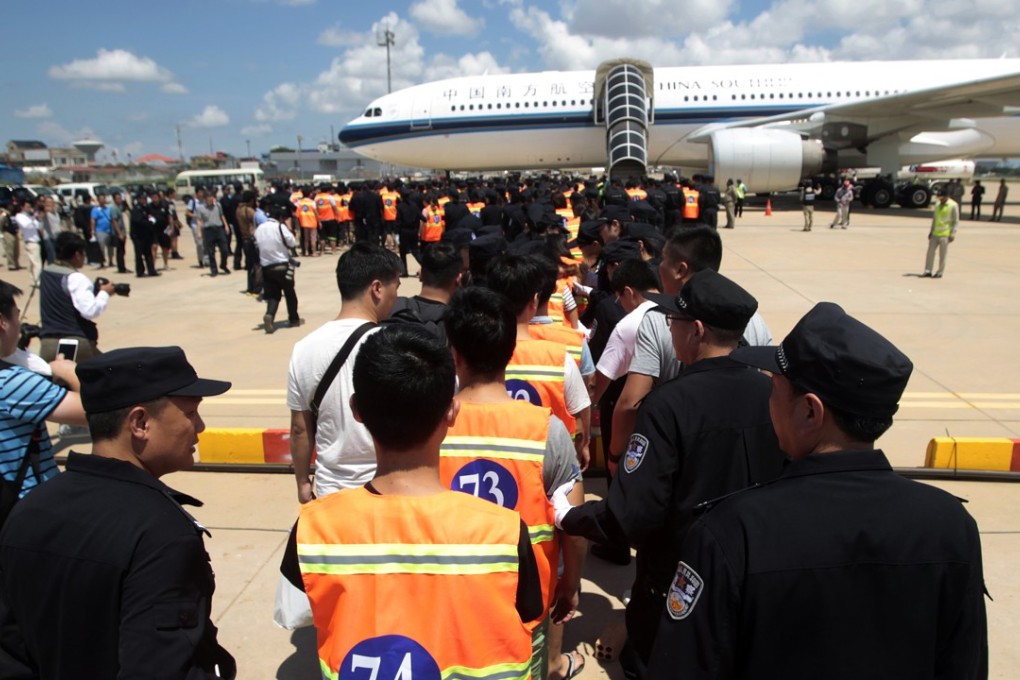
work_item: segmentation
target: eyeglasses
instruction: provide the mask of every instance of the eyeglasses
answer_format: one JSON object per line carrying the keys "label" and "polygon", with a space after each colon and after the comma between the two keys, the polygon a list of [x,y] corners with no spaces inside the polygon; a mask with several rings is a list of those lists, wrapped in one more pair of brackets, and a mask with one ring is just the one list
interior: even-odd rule
{"label": "eyeglasses", "polygon": [[681,316],[668,314],[664,314],[665,318],[667,327],[672,327],[673,323],[677,321],[691,321],[688,317]]}

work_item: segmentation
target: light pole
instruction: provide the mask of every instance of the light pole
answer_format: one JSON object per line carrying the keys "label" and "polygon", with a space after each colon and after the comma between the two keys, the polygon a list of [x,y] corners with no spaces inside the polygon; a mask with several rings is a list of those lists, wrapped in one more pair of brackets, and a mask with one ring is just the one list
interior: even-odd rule
{"label": "light pole", "polygon": [[297,163],[298,169],[298,177],[299,179],[303,177],[303,173],[302,158],[303,154],[302,149],[303,136],[298,134],[296,138],[298,145],[298,159]]}
{"label": "light pole", "polygon": [[250,140],[246,140],[247,150],[247,155],[248,159],[251,159],[251,147]]}
{"label": "light pole", "polygon": [[387,79],[388,93],[392,93],[391,70],[391,56],[390,49],[395,43],[395,35],[387,26],[381,33],[377,35],[377,45],[386,47],[387,61]]}

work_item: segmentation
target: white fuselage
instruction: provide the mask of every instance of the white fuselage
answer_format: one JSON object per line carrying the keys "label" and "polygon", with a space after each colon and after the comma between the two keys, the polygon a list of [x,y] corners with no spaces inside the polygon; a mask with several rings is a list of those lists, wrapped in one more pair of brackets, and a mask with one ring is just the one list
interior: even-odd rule
{"label": "white fuselage", "polygon": [[[481,170],[604,166],[606,162],[606,128],[594,122],[594,70],[463,77],[421,84],[379,98],[340,131],[340,141],[361,154],[389,163],[413,167],[456,170]],[[871,99],[1020,72],[1020,59],[899,62],[857,62],[738,66],[675,67],[654,69],[653,120],[648,129],[648,166],[706,167],[708,145],[687,138],[716,124],[761,118],[830,105]],[[1020,116],[1008,115],[911,130],[899,138],[899,166],[955,157],[1020,155]],[[850,152],[840,156],[840,166],[869,165],[865,154]]]}

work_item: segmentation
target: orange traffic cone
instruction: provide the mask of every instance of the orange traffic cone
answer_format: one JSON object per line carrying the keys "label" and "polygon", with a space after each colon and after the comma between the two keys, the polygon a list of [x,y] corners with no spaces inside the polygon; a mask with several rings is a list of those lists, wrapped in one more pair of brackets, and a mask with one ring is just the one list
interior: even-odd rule
{"label": "orange traffic cone", "polygon": [[767,199],[767,201],[764,213],[765,216],[770,216],[774,213],[773,212],[770,199]]}

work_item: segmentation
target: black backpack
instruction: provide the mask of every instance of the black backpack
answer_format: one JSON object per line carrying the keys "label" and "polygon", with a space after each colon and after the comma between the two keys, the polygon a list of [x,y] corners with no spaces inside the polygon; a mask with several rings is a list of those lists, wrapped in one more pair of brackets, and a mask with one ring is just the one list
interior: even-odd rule
{"label": "black backpack", "polygon": [[398,298],[391,313],[390,317],[381,323],[385,326],[410,325],[422,328],[440,340],[445,344],[447,340],[443,320],[447,305],[422,299],[418,295],[410,298]]}

